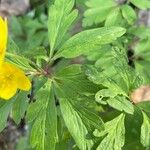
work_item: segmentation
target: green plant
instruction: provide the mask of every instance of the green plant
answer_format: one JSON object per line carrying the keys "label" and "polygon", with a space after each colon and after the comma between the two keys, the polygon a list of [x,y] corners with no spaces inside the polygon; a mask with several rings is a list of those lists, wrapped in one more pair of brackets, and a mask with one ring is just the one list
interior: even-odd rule
{"label": "green plant", "polygon": [[12,118],[17,125],[24,119],[28,127],[28,131],[26,137],[21,139],[16,148],[20,150],[24,149],[49,150],[67,150],[71,149],[90,150],[132,150],[150,149],[150,105],[149,101],[138,103],[133,102],[131,96],[133,91],[141,86],[150,84],[150,72],[148,68],[150,63],[149,42],[149,28],[136,25],[137,15],[138,9],[145,9],[150,8],[150,1],[146,0],[128,0],[121,4],[113,0],[101,1],[103,0],[85,0],[89,8],[83,7],[83,2],[78,0],[76,4],[80,6],[85,10],[83,24],[86,29],[72,36],[69,31],[72,29],[79,15],[78,10],[74,8],[75,0],[55,0],[55,2],[49,6],[48,12],[48,16],[42,12],[37,14],[32,13],[25,16],[17,18],[13,17],[10,23],[11,34],[8,45],[7,60],[25,71],[32,82],[32,89],[28,92],[18,91],[16,95],[9,101],[0,100],[0,128],[1,132],[5,128],[8,117]]}

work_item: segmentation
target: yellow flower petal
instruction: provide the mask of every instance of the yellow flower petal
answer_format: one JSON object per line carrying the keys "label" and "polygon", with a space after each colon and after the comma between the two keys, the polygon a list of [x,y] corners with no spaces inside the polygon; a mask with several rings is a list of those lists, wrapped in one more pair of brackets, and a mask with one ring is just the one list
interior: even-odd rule
{"label": "yellow flower petal", "polygon": [[0,97],[6,100],[8,100],[15,95],[15,94],[17,90],[17,83],[13,80],[7,80],[5,77],[5,79],[1,77],[0,78]]}
{"label": "yellow flower petal", "polygon": [[14,65],[7,62],[5,62],[1,65],[0,70],[0,97],[4,99],[8,99],[15,95],[15,94],[18,88],[19,89],[27,91],[30,90],[31,86],[31,84],[29,80],[25,75],[23,71]]}
{"label": "yellow flower petal", "polygon": [[1,16],[0,19],[0,97],[7,100],[14,96],[18,88],[19,89],[27,91],[31,88],[31,84],[29,80],[25,75],[25,74],[22,70],[18,68],[14,65],[7,62],[4,62],[5,52],[6,51],[7,39],[8,34],[7,21],[6,19],[3,20]]}
{"label": "yellow flower petal", "polygon": [[7,63],[7,65],[9,65],[12,69],[13,67],[13,69],[15,72],[15,76],[18,88],[18,89],[22,90],[29,91],[31,87],[31,83],[29,79],[26,77],[24,72],[20,69],[14,65]]}
{"label": "yellow flower petal", "polygon": [[0,17],[0,67],[4,59],[5,55],[6,47],[7,43],[8,29],[7,24],[7,20],[6,19],[4,20],[3,21],[2,17]]}

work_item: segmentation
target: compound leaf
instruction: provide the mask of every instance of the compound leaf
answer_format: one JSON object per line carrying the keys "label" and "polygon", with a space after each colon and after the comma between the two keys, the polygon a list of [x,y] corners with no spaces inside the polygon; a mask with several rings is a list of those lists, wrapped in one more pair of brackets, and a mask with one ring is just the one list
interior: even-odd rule
{"label": "compound leaf", "polygon": [[103,27],[101,28],[93,29],[84,31],[79,33],[75,35],[67,41],[64,44],[61,48],[56,54],[54,57],[57,58],[62,57],[69,58],[73,58],[88,52],[95,49],[99,48],[100,45],[108,44],[112,42],[125,33],[125,29],[120,27]]}
{"label": "compound leaf", "polygon": [[133,25],[136,19],[136,14],[134,10],[131,6],[127,5],[123,5],[121,9],[122,9],[122,13],[123,17],[127,20],[128,23],[132,25],[132,23]]}
{"label": "compound leaf", "polygon": [[105,20],[107,16],[116,5],[117,7],[117,3],[112,0],[108,0],[104,2],[103,0],[88,0],[86,3],[86,4],[88,8],[85,12],[84,15],[85,18],[83,20],[83,24],[84,28],[86,26],[90,26],[94,24],[97,24],[104,21]]}
{"label": "compound leaf", "polygon": [[49,18],[48,22],[49,38],[51,49],[52,52],[62,41],[67,31],[73,22],[76,18],[78,13],[77,10],[75,10],[71,11],[74,5],[74,0],[56,0],[54,4],[54,5],[51,6],[49,10]]}
{"label": "compound leaf", "polygon": [[36,98],[36,102],[31,103],[28,109],[27,114],[27,119],[28,121],[33,123],[31,131],[31,135],[30,139],[31,145],[34,149],[36,147],[37,150],[46,150],[50,148],[53,150],[55,150],[55,148],[57,141],[57,113],[55,103],[54,95],[52,86],[50,81],[48,80],[42,88],[38,91],[37,90]]}
{"label": "compound leaf", "polygon": [[97,150],[121,150],[124,145],[125,141],[125,129],[124,122],[125,116],[126,115],[122,114],[120,115],[114,119],[106,123],[105,124],[105,131],[103,132],[99,132],[96,130],[95,129],[94,135],[98,137],[101,137],[105,135],[105,136],[97,148]]}

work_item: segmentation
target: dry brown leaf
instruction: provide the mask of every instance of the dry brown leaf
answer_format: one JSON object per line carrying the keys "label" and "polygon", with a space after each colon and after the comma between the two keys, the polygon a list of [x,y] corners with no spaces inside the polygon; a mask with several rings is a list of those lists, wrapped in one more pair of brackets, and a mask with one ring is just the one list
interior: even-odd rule
{"label": "dry brown leaf", "polygon": [[150,86],[146,85],[144,85],[140,87],[134,91],[131,95],[131,100],[135,103],[143,102],[146,101],[150,101]]}

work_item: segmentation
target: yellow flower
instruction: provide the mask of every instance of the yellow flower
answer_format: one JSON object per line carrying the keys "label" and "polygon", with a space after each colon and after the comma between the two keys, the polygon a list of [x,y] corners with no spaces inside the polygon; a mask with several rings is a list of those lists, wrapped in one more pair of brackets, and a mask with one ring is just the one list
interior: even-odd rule
{"label": "yellow flower", "polygon": [[8,29],[7,28],[7,20],[5,19],[4,21],[0,16],[0,67],[4,59],[5,53],[7,42]]}
{"label": "yellow flower", "polygon": [[31,86],[30,80],[26,77],[24,72],[20,69],[14,65],[4,61],[4,59],[6,51],[7,40],[8,32],[7,26],[7,22],[6,18],[4,21],[0,16],[0,98],[2,98],[6,100],[8,100],[16,94],[17,90],[18,89],[27,91],[30,90]]}

